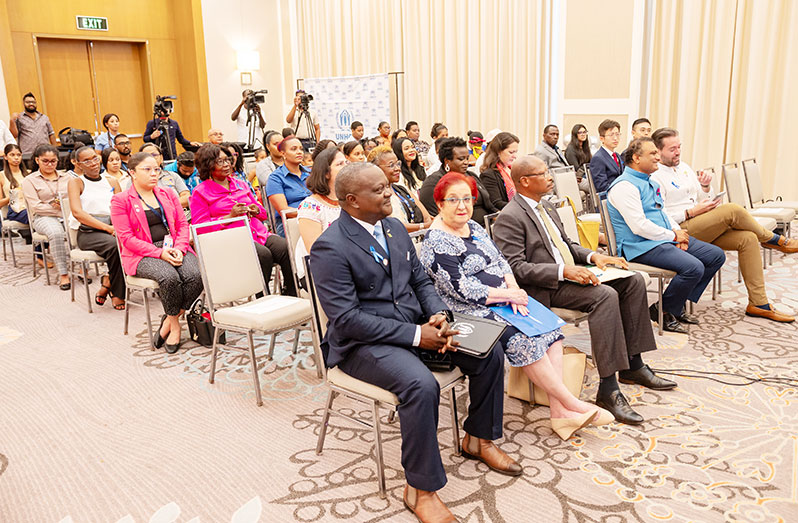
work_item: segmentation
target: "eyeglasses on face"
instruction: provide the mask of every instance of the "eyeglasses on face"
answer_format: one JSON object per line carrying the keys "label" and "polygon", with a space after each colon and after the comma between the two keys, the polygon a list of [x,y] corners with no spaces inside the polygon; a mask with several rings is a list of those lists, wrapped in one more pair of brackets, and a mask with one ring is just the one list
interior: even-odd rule
{"label": "eyeglasses on face", "polygon": [[43,159],[41,158],[37,160],[39,163],[48,164],[57,164],[58,160],[56,159]]}
{"label": "eyeglasses on face", "polygon": [[162,172],[162,169],[158,167],[138,167],[134,170],[137,172],[141,172],[147,174],[153,173],[159,176]]}
{"label": "eyeglasses on face", "polygon": [[397,161],[390,162],[384,165],[390,169],[394,169],[401,168],[401,162]]}
{"label": "eyeglasses on face", "polygon": [[102,162],[101,161],[100,157],[96,156],[92,157],[92,158],[78,162],[84,165],[90,165],[98,163]]}
{"label": "eyeglasses on face", "polygon": [[603,136],[611,138],[616,138],[620,137],[620,133],[618,132],[608,132]]}
{"label": "eyeglasses on face", "polygon": [[154,157],[152,158],[157,158],[161,156],[161,154],[157,152],[152,152],[154,153],[150,153],[150,156]]}
{"label": "eyeglasses on face", "polygon": [[225,157],[226,158],[219,158],[215,160],[215,165],[220,166],[233,163],[231,162],[233,161],[229,158]]}
{"label": "eyeglasses on face", "polygon": [[473,197],[455,198],[450,197],[443,200],[446,204],[453,206],[458,206],[461,202],[467,205],[473,205],[476,200],[477,199]]}
{"label": "eyeglasses on face", "polygon": [[131,144],[131,142],[129,141],[124,141],[122,142],[117,142],[116,144],[117,148],[119,146],[130,146]]}

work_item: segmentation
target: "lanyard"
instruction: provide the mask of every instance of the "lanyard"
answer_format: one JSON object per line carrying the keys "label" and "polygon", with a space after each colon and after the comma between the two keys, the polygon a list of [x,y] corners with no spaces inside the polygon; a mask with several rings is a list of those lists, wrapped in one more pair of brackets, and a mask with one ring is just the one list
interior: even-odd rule
{"label": "lanyard", "polygon": [[160,201],[155,197],[158,203],[159,209],[156,209],[151,206],[139,195],[140,199],[148,209],[152,211],[161,221],[164,226],[169,233],[170,231],[169,226],[165,217],[165,211]]}
{"label": "lanyard", "polygon": [[401,193],[396,187],[393,187],[394,192],[400,200],[405,208],[406,212],[409,214],[410,222],[413,223],[415,222],[415,211],[408,201]]}

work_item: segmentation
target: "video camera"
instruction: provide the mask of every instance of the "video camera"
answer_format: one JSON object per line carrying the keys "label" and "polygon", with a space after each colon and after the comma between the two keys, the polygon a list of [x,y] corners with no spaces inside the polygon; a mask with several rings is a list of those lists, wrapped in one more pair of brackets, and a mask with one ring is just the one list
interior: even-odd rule
{"label": "video camera", "polygon": [[265,97],[264,95],[268,93],[268,90],[264,89],[263,90],[253,91],[250,92],[245,99],[245,106],[247,110],[254,110],[257,104],[265,103]]}
{"label": "video camera", "polygon": [[174,108],[174,105],[172,101],[177,99],[177,97],[173,95],[168,95],[164,96],[156,95],[156,99],[155,103],[153,107],[153,114],[160,116],[169,116],[172,112]]}
{"label": "video camera", "polygon": [[301,111],[308,111],[309,109],[309,103],[313,100],[313,96],[309,94],[305,93],[301,93],[303,94],[300,94],[300,101],[299,106],[298,106]]}

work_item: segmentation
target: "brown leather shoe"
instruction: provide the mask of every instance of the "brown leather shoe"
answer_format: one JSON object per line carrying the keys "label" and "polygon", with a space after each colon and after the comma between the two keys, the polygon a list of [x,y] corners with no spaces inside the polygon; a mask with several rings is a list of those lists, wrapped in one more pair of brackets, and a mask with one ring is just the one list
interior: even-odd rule
{"label": "brown leather shoe", "polygon": [[407,485],[404,491],[403,500],[405,505],[416,517],[421,523],[449,523],[458,521],[445,504],[441,501],[436,492],[424,492]]}
{"label": "brown leather shoe", "polygon": [[522,474],[522,468],[519,463],[513,460],[505,453],[498,448],[492,441],[474,437],[466,433],[462,443],[462,452],[464,457],[481,461],[493,470],[506,475],[513,476],[518,476]]}
{"label": "brown leather shoe", "polygon": [[765,310],[750,304],[746,307],[745,314],[748,316],[762,317],[773,321],[789,323],[795,321],[794,317],[777,311],[771,304],[770,306],[770,310]]}
{"label": "brown leather shoe", "polygon": [[762,243],[763,247],[777,250],[784,253],[794,253],[798,252],[798,240],[794,239],[790,239],[782,235],[779,238],[777,244],[766,243]]}

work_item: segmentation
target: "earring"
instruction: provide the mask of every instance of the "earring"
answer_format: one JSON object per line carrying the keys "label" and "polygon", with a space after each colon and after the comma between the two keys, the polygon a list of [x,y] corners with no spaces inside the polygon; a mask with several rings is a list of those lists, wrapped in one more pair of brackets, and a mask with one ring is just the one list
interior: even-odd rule
{"label": "earring", "polygon": [[444,167],[444,171],[448,173],[450,169],[448,165],[445,165]]}

